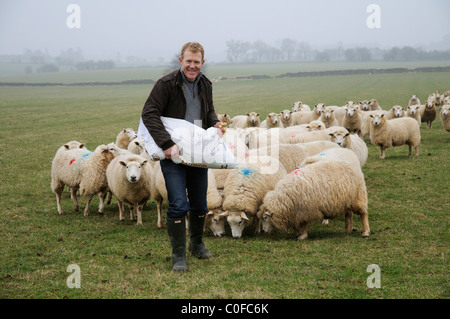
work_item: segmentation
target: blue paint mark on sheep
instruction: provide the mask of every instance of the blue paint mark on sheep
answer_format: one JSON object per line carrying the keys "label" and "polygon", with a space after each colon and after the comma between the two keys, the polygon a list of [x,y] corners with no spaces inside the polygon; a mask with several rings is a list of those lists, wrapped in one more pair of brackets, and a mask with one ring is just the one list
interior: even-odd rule
{"label": "blue paint mark on sheep", "polygon": [[83,159],[93,154],[93,152],[89,152],[83,155],[82,156]]}
{"label": "blue paint mark on sheep", "polygon": [[323,156],[327,155],[327,153],[323,153],[325,152],[321,153],[320,152],[319,156]]}
{"label": "blue paint mark on sheep", "polygon": [[241,173],[245,176],[247,176],[253,173],[253,170],[248,168],[243,168],[241,171]]}

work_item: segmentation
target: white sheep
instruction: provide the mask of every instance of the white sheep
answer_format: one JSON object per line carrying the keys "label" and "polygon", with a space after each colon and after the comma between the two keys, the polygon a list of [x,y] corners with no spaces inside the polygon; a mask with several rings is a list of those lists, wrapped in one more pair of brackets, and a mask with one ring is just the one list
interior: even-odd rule
{"label": "white sheep", "polygon": [[293,103],[292,108],[292,112],[307,111],[311,111],[311,107],[310,109],[309,105],[304,104],[300,101],[297,101]]}
{"label": "white sheep", "polygon": [[330,148],[319,153],[305,158],[298,168],[301,168],[310,165],[317,162],[322,161],[335,160],[342,161],[355,167],[361,167],[359,159],[355,153],[351,150],[346,148]]}
{"label": "white sheep", "polygon": [[230,116],[231,115],[225,114],[227,113],[221,114],[217,113],[217,116],[220,122],[224,123],[227,127],[228,126],[230,125],[232,120]]}
{"label": "white sheep", "polygon": [[230,128],[240,128],[255,127],[259,127],[260,125],[260,114],[255,112],[251,112],[244,115],[238,115],[232,118],[231,121]]}
{"label": "white sheep", "polygon": [[275,147],[265,147],[251,150],[249,153],[249,156],[269,156],[276,157],[285,168],[287,172],[290,172],[297,168],[303,161],[307,157],[303,149],[300,145],[296,144],[280,144]]}
{"label": "white sheep", "polygon": [[262,123],[261,121],[260,127],[263,128],[271,129],[274,128],[283,128],[283,123],[282,125],[281,117],[279,113],[272,112],[268,114],[266,118]]}
{"label": "white sheep", "polygon": [[322,103],[320,103],[315,105],[313,110],[311,111],[300,111],[292,113],[292,121],[293,125],[306,124],[310,123],[311,121],[318,120],[325,105]]}
{"label": "white sheep", "polygon": [[361,134],[362,127],[363,121],[363,117],[360,113],[360,109],[354,106],[347,106],[346,108],[346,112],[342,121],[342,127],[346,128],[349,132],[354,133]]}
{"label": "white sheep", "polygon": [[[221,214],[223,213],[222,206],[223,202],[223,198],[218,189],[214,173],[212,169],[208,169],[208,179],[207,200],[207,204],[208,212],[205,217],[204,231],[210,230],[214,236],[220,237],[225,235],[225,217]],[[228,169],[223,171],[229,171]]]}
{"label": "white sheep", "polygon": [[381,112],[386,115],[387,111],[383,110],[380,111],[372,111],[360,112],[360,114],[362,117],[361,131],[359,135],[362,139],[365,139],[368,135],[369,137],[370,131],[371,122],[372,120],[371,115]]}
{"label": "white sheep", "polygon": [[390,120],[396,118],[400,118],[405,116],[404,108],[403,107],[399,105],[394,105],[385,115],[387,120]]}
{"label": "white sheep", "polygon": [[268,156],[259,156],[257,157],[249,157],[247,163],[240,163],[239,168],[231,170],[227,178],[224,189],[224,200],[222,208],[226,211],[221,215],[226,217],[230,226],[233,238],[240,238],[250,219],[255,216],[266,192],[273,189],[278,181],[287,174],[286,170],[280,162],[276,158]]}
{"label": "white sheep", "polygon": [[294,144],[312,142],[312,141],[329,140],[329,135],[327,130],[317,130],[319,131],[315,131],[300,133],[299,134],[283,133],[282,137],[284,143]]}
{"label": "white sheep", "polygon": [[70,190],[75,210],[78,211],[79,207],[76,193],[80,189],[80,194],[89,197],[84,212],[85,217],[89,212],[89,205],[92,198],[97,193],[100,199],[99,208],[99,213],[103,213],[104,206],[104,196],[106,195],[107,185],[105,175],[106,168],[114,156],[109,150],[106,145],[99,145],[93,153],[86,149],[81,148],[58,150],[52,162],[51,175],[51,190],[55,193],[56,197],[58,213],[62,215],[61,200],[61,196],[64,186],[67,186]]}
{"label": "white sheep", "polygon": [[336,126],[338,125],[338,121],[335,116],[334,111],[334,109],[329,107],[325,107],[322,111],[319,120],[324,123],[326,128],[328,128],[332,126]]}
{"label": "white sheep", "polygon": [[352,221],[353,214],[360,215],[362,223],[362,237],[368,237],[370,233],[368,217],[368,203],[366,186],[361,169],[341,161],[328,160],[315,163],[299,169],[287,175],[277,184],[275,188],[267,193],[257,215],[262,221],[262,227],[265,233],[271,232],[274,228],[287,231],[292,227],[295,231],[298,240],[305,240],[308,236],[308,229],[311,222],[322,219],[331,219],[345,215],[345,228],[348,233],[353,232]]}
{"label": "white sheep", "polygon": [[289,110],[284,110],[280,112],[280,117],[283,127],[289,127],[293,125],[292,116],[293,111]]}
{"label": "white sheep", "polygon": [[337,144],[331,141],[327,141],[323,140],[324,141],[316,141],[304,143],[302,143],[294,144],[300,146],[304,152],[306,157],[311,156],[315,154],[317,154],[325,150],[332,148],[337,148],[341,147]]}
{"label": "white sheep", "polygon": [[412,95],[408,103],[408,106],[416,105],[420,105],[421,103],[420,104],[420,100],[416,95]]}
{"label": "white sheep", "polygon": [[448,105],[444,105],[441,107],[440,116],[441,121],[444,127],[447,132],[450,132],[450,105],[446,104]]}
{"label": "white sheep", "polygon": [[369,101],[367,100],[363,100],[358,102],[360,110],[363,111],[369,111],[370,109]]}
{"label": "white sheep", "polygon": [[111,191],[117,199],[120,214],[119,218],[122,222],[124,219],[124,209],[123,204],[127,204],[130,209],[130,218],[134,220],[137,216],[137,225],[142,225],[142,214],[143,208],[147,202],[151,197],[151,192],[150,181],[152,174],[152,166],[147,164],[147,160],[141,156],[133,154],[125,154],[114,158],[106,170],[106,174],[109,187]]}
{"label": "white sheep", "polygon": [[119,148],[124,149],[126,150],[130,142],[136,138],[137,136],[136,132],[131,128],[123,128],[119,133],[116,138],[116,142],[115,143]]}
{"label": "white sheep", "polygon": [[331,130],[329,134],[332,142],[336,143],[338,146],[346,148],[352,150],[356,155],[358,157],[360,166],[363,167],[367,161],[368,155],[368,148],[366,144],[362,138],[355,134],[350,134],[345,128],[341,127],[336,127]]}
{"label": "white sheep", "polygon": [[406,116],[415,119],[418,123],[419,127],[421,124],[421,118],[419,108],[420,105],[416,104],[412,104],[414,105],[409,105],[407,108]]}
{"label": "white sheep", "polygon": [[370,99],[369,102],[370,110],[373,111],[378,111],[382,110],[382,108],[379,104],[377,100],[378,99]]}
{"label": "white sheep", "polygon": [[409,117],[405,117],[391,120],[386,120],[384,113],[379,112],[371,115],[372,120],[370,130],[370,140],[373,145],[380,147],[380,159],[385,159],[385,149],[395,146],[400,146],[406,144],[409,146],[409,151],[408,156],[411,156],[412,148],[413,146],[415,149],[415,156],[419,156],[419,148],[421,137],[419,128],[415,120]]}

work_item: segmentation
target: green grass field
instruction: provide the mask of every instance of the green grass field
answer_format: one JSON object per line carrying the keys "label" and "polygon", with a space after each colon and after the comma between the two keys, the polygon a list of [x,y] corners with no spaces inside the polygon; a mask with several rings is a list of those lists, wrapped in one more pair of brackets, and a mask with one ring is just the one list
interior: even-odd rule
{"label": "green grass field", "polygon": [[[307,241],[297,242],[292,232],[253,236],[250,228],[241,239],[206,237],[204,241],[214,256],[211,260],[199,260],[188,254],[187,260],[190,271],[182,275],[171,273],[170,247],[167,231],[156,228],[156,205],[153,201],[145,207],[142,227],[131,221],[120,222],[116,201],[107,207],[104,217],[96,213],[98,199],[92,200],[90,217],[75,213],[68,192],[63,195],[64,216],[57,214],[55,197],[50,188],[51,161],[58,147],[70,140],[83,141],[92,151],[97,145],[114,141],[120,130],[125,127],[137,128],[142,107],[151,89],[147,84],[122,86],[42,87],[0,87],[0,168],[2,178],[0,216],[0,298],[56,298],[271,298],[279,299],[318,298],[393,298],[445,299],[450,298],[448,276],[450,189],[450,133],[446,132],[437,118],[430,130],[422,124],[422,141],[419,158],[407,158],[407,146],[387,149],[385,161],[379,159],[379,150],[369,144],[369,158],[363,170],[368,189],[371,236],[366,239],[360,238],[360,218],[354,217],[355,233],[345,234],[343,218],[334,220],[327,226],[315,222],[311,227]],[[341,76],[214,82],[214,98],[217,112],[234,115],[256,110],[263,116],[270,112],[290,108],[293,101],[300,100],[309,105],[321,102],[340,105],[349,100],[376,98],[386,110],[396,104],[405,106],[413,93],[423,100],[434,90],[450,90],[450,73],[408,74]],[[379,265],[381,272],[381,288],[367,288],[366,281],[369,275],[366,269],[371,263]],[[69,289],[66,283],[70,273],[66,271],[70,264],[79,264],[81,273],[81,289]],[[141,74],[128,73],[116,75],[115,79],[142,78]],[[55,80],[65,81],[66,74],[52,74]],[[269,74],[264,68],[253,74]],[[36,81],[46,82],[51,80],[34,77]],[[219,72],[210,66],[209,73]]]}

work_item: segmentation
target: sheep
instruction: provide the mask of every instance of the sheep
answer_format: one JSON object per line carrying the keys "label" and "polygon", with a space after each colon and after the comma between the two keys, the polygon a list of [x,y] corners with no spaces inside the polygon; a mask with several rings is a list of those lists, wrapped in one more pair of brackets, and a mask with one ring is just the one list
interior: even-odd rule
{"label": "sheep", "polygon": [[59,148],[62,150],[67,150],[79,148],[80,149],[85,149],[86,151],[86,147],[85,144],[75,140],[68,142],[64,144],[64,145]]}
{"label": "sheep", "polygon": [[336,127],[329,133],[331,141],[335,143],[339,146],[352,150],[358,157],[361,168],[366,164],[368,156],[368,148],[366,144],[362,138],[355,134],[350,134],[345,128],[341,127]]}
{"label": "sheep", "polygon": [[428,99],[425,105],[420,105],[419,107],[421,119],[421,122],[423,122],[427,123],[427,128],[431,130],[432,124],[432,122],[435,120],[437,112],[435,101],[433,98],[429,98],[431,99]]}
{"label": "sheep", "polygon": [[244,131],[240,129],[227,129],[227,131],[223,134],[222,138],[235,157],[236,157],[238,162],[244,159],[248,154],[248,147],[245,141],[245,134],[243,134]]}
{"label": "sheep", "polygon": [[[214,236],[220,237],[225,235],[225,219],[222,215],[223,211],[222,208],[223,198],[219,191],[217,187],[215,176],[213,170],[209,169],[208,172],[208,179],[207,200],[207,204],[208,212],[205,217],[204,231],[210,230]],[[228,169],[223,171],[229,171]]]}
{"label": "sheep", "polygon": [[272,112],[268,114],[266,119],[262,122],[261,121],[260,127],[270,129],[278,127],[279,128],[283,128],[283,124],[281,120],[281,117],[279,113]]}
{"label": "sheep", "polygon": [[328,128],[332,126],[336,126],[338,125],[338,121],[335,116],[333,108],[325,107],[322,111],[319,119],[324,123],[326,128]]}
{"label": "sheep", "polygon": [[232,120],[231,121],[231,117],[227,114],[226,113],[224,114],[219,114],[218,112],[217,116],[220,122],[224,123],[227,127],[228,126],[230,125]]}
{"label": "sheep", "polygon": [[370,99],[369,102],[370,110],[374,111],[378,111],[383,109],[382,108],[378,103],[377,99]]}
{"label": "sheep", "polygon": [[414,104],[413,105],[409,105],[407,108],[406,116],[415,119],[418,123],[419,127],[421,124],[421,118],[419,108],[420,105]]}
{"label": "sheep", "polygon": [[367,100],[362,100],[364,101],[359,101],[358,104],[361,111],[369,111],[370,109],[369,101]]}
{"label": "sheep", "polygon": [[301,133],[297,134],[293,134],[289,132],[283,132],[282,139],[284,143],[292,144],[305,143],[315,141],[325,140],[329,140],[329,136],[327,131],[325,130],[317,130],[319,131],[314,131]]}
{"label": "sheep", "polygon": [[321,219],[331,219],[345,215],[345,228],[348,233],[353,232],[352,221],[352,214],[360,215],[362,223],[362,237],[368,237],[370,233],[368,214],[368,206],[367,191],[363,174],[360,168],[356,168],[349,164],[341,161],[330,160],[318,162],[296,170],[287,175],[277,183],[276,187],[265,195],[263,203],[257,213],[257,217],[262,221],[262,229],[269,234],[274,228],[287,231],[292,227],[295,231],[298,240],[305,240],[308,236],[308,229],[311,222]]}
{"label": "sheep", "polygon": [[106,170],[110,162],[114,159],[114,155],[110,150],[108,146],[102,144],[95,149],[92,155],[86,157],[82,164],[81,180],[79,186],[80,195],[87,197],[86,205],[84,211],[84,216],[89,215],[89,205],[94,195],[98,195],[99,199],[99,205],[98,212],[103,215],[104,209],[104,202],[108,189],[108,185],[106,175]]}
{"label": "sheep", "polygon": [[354,133],[361,134],[363,119],[359,109],[353,106],[347,106],[346,108],[346,112],[342,121],[342,122],[341,126],[347,129],[349,132]]}
{"label": "sheep", "polygon": [[232,128],[240,128],[255,127],[259,127],[260,125],[260,117],[259,119],[260,114],[255,112],[251,112],[244,115],[238,115],[232,118],[230,126]]}
{"label": "sheep", "polygon": [[386,120],[384,113],[379,112],[371,115],[372,120],[370,130],[370,140],[373,145],[380,147],[380,159],[385,159],[385,149],[395,146],[400,146],[406,144],[409,146],[409,151],[408,156],[411,156],[412,147],[415,147],[415,157],[419,156],[419,150],[418,150],[421,138],[420,129],[413,118],[406,117],[390,120]]}
{"label": "sheep", "polygon": [[273,189],[278,181],[287,174],[286,170],[280,162],[276,158],[268,156],[259,156],[257,157],[249,157],[247,163],[240,163],[239,168],[231,170],[225,183],[223,209],[225,212],[220,215],[226,216],[227,221],[230,226],[233,238],[240,238],[250,219],[255,216],[266,192]]}
{"label": "sheep", "polygon": [[330,141],[326,141],[325,140],[321,141],[316,141],[304,143],[302,143],[294,144],[300,146],[304,152],[306,157],[313,156],[311,155],[317,154],[325,150],[332,148],[337,148],[341,147],[337,144]]}
{"label": "sheep", "polygon": [[275,147],[265,147],[252,150],[249,152],[249,156],[263,156],[267,155],[271,156],[275,156],[285,168],[287,172],[291,172],[299,166],[306,157],[306,155],[302,147],[296,144],[280,144]]}
{"label": "sheep", "polygon": [[308,165],[321,161],[333,160],[337,160],[342,161],[355,167],[361,167],[359,159],[355,153],[352,150],[344,148],[333,148],[326,150],[312,156],[306,157],[303,161],[298,168],[302,168]]}
{"label": "sheep", "polygon": [[372,111],[360,112],[360,114],[362,117],[361,131],[359,135],[362,139],[364,139],[368,136],[370,135],[370,130],[371,122],[372,118],[369,116],[380,112],[381,112],[386,115],[387,111],[382,110],[380,111]]}
{"label": "sheep", "polygon": [[447,132],[450,132],[450,105],[446,104],[448,105],[444,105],[441,107],[440,116],[441,121],[444,127]]}
{"label": "sheep", "polygon": [[346,106],[339,106],[333,105],[335,106],[327,106],[327,108],[332,109],[334,114],[335,119],[337,120],[337,124],[335,125],[342,125],[343,120],[346,112]]}
{"label": "sheep", "polygon": [[87,216],[89,212],[89,205],[93,195],[98,194],[100,199],[99,208],[99,213],[103,213],[104,205],[104,199],[107,189],[107,185],[105,177],[105,172],[107,166],[114,156],[109,150],[107,146],[102,144],[97,147],[94,152],[84,149],[78,148],[67,150],[58,150],[52,162],[51,175],[51,190],[55,193],[56,197],[58,213],[63,214],[61,206],[61,196],[64,186],[67,186],[70,190],[75,210],[78,211],[79,207],[76,193],[79,189],[81,195],[88,197],[88,201],[84,210],[84,216]]}
{"label": "sheep", "polygon": [[128,205],[130,209],[130,218],[133,219],[137,217],[137,225],[142,225],[142,214],[143,208],[147,202],[151,197],[150,179],[152,174],[152,166],[147,164],[148,160],[141,156],[133,154],[123,154],[113,159],[111,163],[106,170],[106,175],[108,184],[111,191],[117,199],[120,214],[119,218],[122,222],[124,219],[124,203]]}
{"label": "sheep", "polygon": [[408,106],[416,105],[420,105],[421,103],[420,104],[420,100],[416,95],[412,95],[408,103]]}
{"label": "sheep", "polygon": [[395,105],[385,114],[386,118],[386,120],[391,120],[391,119],[404,117],[405,113],[403,107],[399,105]]}
{"label": "sheep", "polygon": [[297,101],[293,103],[292,108],[292,112],[307,111],[311,111],[309,105],[304,104],[300,101]]}
{"label": "sheep", "polygon": [[280,116],[281,122],[284,128],[289,127],[293,125],[292,116],[292,111],[288,110],[284,110],[280,112]]}
{"label": "sheep", "polygon": [[310,123],[311,121],[318,120],[324,107],[324,103],[320,103],[315,105],[313,110],[311,111],[301,111],[292,113],[292,123],[293,125],[306,124]]}
{"label": "sheep", "polygon": [[126,150],[130,142],[136,138],[137,136],[136,132],[131,128],[125,128],[121,130],[117,136],[115,143],[119,148],[124,149]]}

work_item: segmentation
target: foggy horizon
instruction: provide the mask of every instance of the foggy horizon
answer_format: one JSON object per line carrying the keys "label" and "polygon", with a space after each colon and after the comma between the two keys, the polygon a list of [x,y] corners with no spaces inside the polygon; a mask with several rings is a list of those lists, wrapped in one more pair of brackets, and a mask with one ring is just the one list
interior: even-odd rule
{"label": "foggy horizon", "polygon": [[[277,48],[285,38],[307,43],[314,49],[334,48],[340,43],[344,48],[359,47],[376,47],[381,49],[408,46],[425,50],[450,50],[450,2],[446,0],[433,0],[429,1],[347,0],[340,1],[320,0],[315,1],[281,0],[239,1],[235,0],[221,1],[196,0],[189,3],[176,0],[161,1],[81,0],[44,0],[40,1],[24,0],[3,0],[0,4],[0,55],[22,54],[26,50],[40,50],[54,56],[70,48],[80,48],[85,59],[110,60],[124,59],[130,56],[138,57],[149,61],[160,61],[169,62],[180,50],[182,45],[189,41],[199,41],[205,48],[205,59],[210,62],[222,62],[226,60],[227,40],[252,42],[259,40]],[[73,11],[66,11],[71,3],[79,6],[78,26],[70,28],[68,20]],[[377,25],[369,27],[368,22],[373,12],[367,11],[370,4],[376,4],[380,10]]]}

